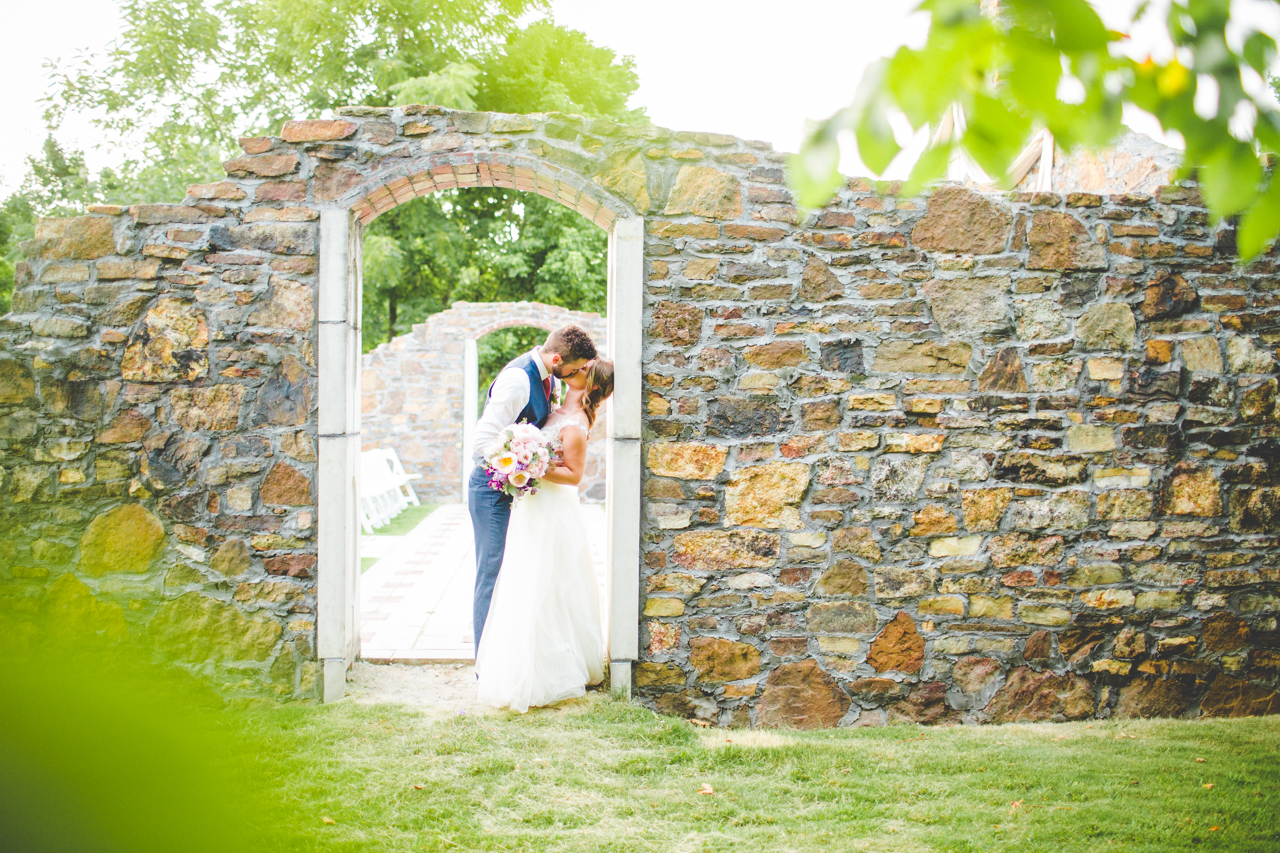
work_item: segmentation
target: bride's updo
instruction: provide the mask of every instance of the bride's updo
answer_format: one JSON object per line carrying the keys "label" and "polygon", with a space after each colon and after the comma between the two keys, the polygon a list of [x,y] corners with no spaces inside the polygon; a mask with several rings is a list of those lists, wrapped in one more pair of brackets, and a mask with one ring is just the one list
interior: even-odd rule
{"label": "bride's updo", "polygon": [[589,427],[594,425],[599,407],[612,393],[614,388],[614,366],[611,360],[604,358],[598,358],[587,371],[587,384],[588,392],[583,396],[582,409],[588,418]]}

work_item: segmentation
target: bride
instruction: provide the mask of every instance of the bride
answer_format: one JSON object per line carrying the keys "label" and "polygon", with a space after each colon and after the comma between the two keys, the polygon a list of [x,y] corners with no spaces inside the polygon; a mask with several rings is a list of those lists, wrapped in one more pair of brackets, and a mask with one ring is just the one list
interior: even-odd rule
{"label": "bride", "polygon": [[512,507],[504,557],[476,657],[479,701],[518,712],[584,695],[586,686],[603,680],[603,650],[597,584],[576,488],[583,475],[589,432],[601,404],[613,391],[613,363],[600,358],[567,380],[568,390],[563,405],[549,416],[542,430],[560,455],[559,464],[545,475],[537,493],[518,499]]}

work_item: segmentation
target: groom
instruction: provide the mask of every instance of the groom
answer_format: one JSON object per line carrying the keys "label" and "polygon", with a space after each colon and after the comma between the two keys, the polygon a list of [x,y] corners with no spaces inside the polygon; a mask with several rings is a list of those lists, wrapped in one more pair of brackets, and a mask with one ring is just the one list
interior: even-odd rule
{"label": "groom", "polygon": [[584,369],[596,356],[596,349],[589,335],[577,325],[569,324],[552,331],[543,345],[514,359],[502,369],[490,387],[483,414],[477,422],[472,454],[476,464],[471,473],[467,489],[467,503],[473,526],[477,570],[473,602],[473,626],[474,648],[478,650],[494,587],[502,564],[513,497],[490,488],[482,459],[484,452],[502,429],[520,421],[542,427],[551,412],[553,386],[556,379],[568,379]]}

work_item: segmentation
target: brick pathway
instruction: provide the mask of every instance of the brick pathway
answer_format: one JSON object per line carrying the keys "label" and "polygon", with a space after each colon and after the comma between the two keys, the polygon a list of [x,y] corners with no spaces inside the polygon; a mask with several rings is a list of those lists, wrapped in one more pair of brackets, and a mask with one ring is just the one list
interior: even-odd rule
{"label": "brick pathway", "polygon": [[[361,537],[361,556],[379,556],[378,562],[361,576],[361,659],[377,663],[474,662],[471,622],[472,593],[475,573],[470,519],[463,504],[442,505],[405,537]],[[601,595],[601,613],[607,619],[605,601],[604,514],[602,505],[583,506]]]}

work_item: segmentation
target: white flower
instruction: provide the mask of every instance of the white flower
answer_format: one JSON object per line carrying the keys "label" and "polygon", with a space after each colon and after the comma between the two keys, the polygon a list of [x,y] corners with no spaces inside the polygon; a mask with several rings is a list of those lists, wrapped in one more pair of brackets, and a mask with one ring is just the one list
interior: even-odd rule
{"label": "white flower", "polygon": [[530,474],[526,471],[521,470],[511,473],[508,477],[508,482],[513,486],[517,488],[522,488],[527,485],[530,479]]}
{"label": "white flower", "polygon": [[491,461],[494,469],[503,474],[510,474],[517,468],[517,458],[515,454],[509,451],[505,451],[496,455]]}
{"label": "white flower", "polygon": [[541,431],[534,425],[526,423],[516,424],[509,428],[512,432],[513,437],[517,439],[528,440],[539,440],[541,436]]}

